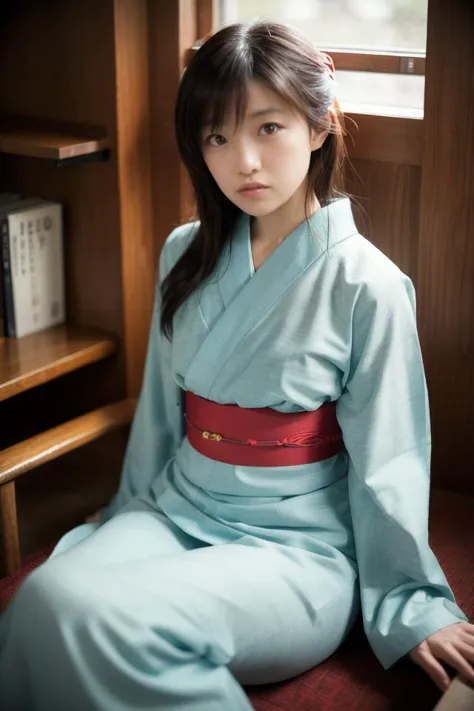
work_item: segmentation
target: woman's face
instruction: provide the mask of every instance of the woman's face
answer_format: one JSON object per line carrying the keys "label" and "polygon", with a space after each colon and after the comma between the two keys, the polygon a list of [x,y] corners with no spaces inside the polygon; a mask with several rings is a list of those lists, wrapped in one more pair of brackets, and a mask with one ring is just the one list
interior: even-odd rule
{"label": "woman's face", "polygon": [[240,125],[236,126],[235,118],[231,112],[218,132],[211,134],[209,129],[203,128],[203,158],[217,184],[226,197],[247,214],[257,217],[265,216],[277,210],[292,198],[299,189],[305,192],[311,152],[321,146],[327,134],[310,130],[304,117],[287,104],[278,94],[261,82],[252,79],[248,87],[248,103],[246,113]]}

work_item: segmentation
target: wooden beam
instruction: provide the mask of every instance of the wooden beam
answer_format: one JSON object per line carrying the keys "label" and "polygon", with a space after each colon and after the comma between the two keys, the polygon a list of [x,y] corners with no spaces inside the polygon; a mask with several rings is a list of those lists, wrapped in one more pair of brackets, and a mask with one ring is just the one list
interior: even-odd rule
{"label": "wooden beam", "polygon": [[192,218],[194,209],[192,195],[186,174],[180,162],[174,131],[174,114],[176,97],[180,79],[190,51],[198,39],[200,33],[205,35],[211,31],[213,18],[209,7],[203,9],[198,0],[148,0],[149,24],[149,52],[151,112],[152,192],[156,241],[155,246],[156,260],[167,236],[173,228],[182,222]]}
{"label": "wooden beam", "polygon": [[21,475],[90,442],[131,422],[135,411],[136,401],[132,399],[127,399],[95,410],[18,443],[0,452],[0,487],[12,481]]}
{"label": "wooden beam", "polygon": [[428,27],[425,108],[420,204],[418,296],[420,331],[430,393],[433,439],[433,479],[439,487],[474,495],[474,440],[472,433],[474,390],[474,202],[472,198],[472,178],[474,167],[474,47],[472,28],[474,24],[474,4],[461,0],[430,0],[428,8]]}
{"label": "wooden beam", "polygon": [[197,36],[202,39],[204,38],[213,31],[215,24],[215,4],[216,0],[198,0],[197,11]]}
{"label": "wooden beam", "polygon": [[[179,14],[178,18],[179,26],[179,41],[178,45],[179,71],[180,78],[187,63],[189,48],[193,46],[199,36],[201,31],[205,34],[205,29],[204,21],[209,19],[199,12],[201,3],[200,0],[179,0]],[[191,184],[187,172],[182,164],[180,164],[180,217],[181,221],[185,221],[193,219],[195,215],[194,199]]]}
{"label": "wooden beam", "polygon": [[3,558],[6,575],[10,575],[19,569],[21,560],[20,551],[17,514],[15,484],[14,480],[0,486],[0,529]]}
{"label": "wooden beam", "polygon": [[[420,54],[398,53],[367,52],[326,48],[321,50],[330,55],[334,62],[336,71],[354,71],[374,73],[406,74],[415,75],[425,75],[425,56]],[[200,35],[195,43],[188,51],[188,61],[192,54],[197,51],[202,44],[204,35]]]}
{"label": "wooden beam", "polygon": [[417,53],[401,52],[378,52],[324,48],[323,51],[331,56],[335,65],[336,71],[352,71],[382,73],[398,74],[425,75],[425,55]]}
{"label": "wooden beam", "polygon": [[123,308],[126,391],[128,397],[137,397],[141,386],[153,302],[156,264],[151,196],[151,157],[148,55],[148,13],[147,0],[114,0],[116,79],[117,142],[118,183],[120,199],[120,210]]}

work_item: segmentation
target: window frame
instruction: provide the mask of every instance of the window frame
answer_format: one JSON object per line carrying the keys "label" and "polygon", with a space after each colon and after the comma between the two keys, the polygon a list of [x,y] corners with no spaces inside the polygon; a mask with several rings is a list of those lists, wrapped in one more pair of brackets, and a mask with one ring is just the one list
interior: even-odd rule
{"label": "window frame", "polygon": [[363,50],[323,47],[320,49],[332,57],[337,71],[350,71],[397,74],[419,75],[425,76],[426,52],[402,51],[381,51]]}
{"label": "window frame", "polygon": [[[388,51],[367,51],[326,47],[320,47],[321,50],[332,57],[336,71],[348,71],[416,75],[425,76],[426,54],[422,52]],[[189,57],[202,46],[204,39],[200,37],[189,50]]]}

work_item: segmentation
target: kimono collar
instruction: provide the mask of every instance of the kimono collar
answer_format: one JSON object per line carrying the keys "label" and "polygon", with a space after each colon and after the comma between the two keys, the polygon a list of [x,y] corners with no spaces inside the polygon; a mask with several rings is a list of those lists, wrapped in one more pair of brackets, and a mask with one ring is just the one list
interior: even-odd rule
{"label": "kimono collar", "polygon": [[[217,289],[222,298],[223,307],[218,315],[212,319],[212,326],[186,377],[186,388],[206,398],[219,401],[219,376],[225,377],[225,365],[232,362],[232,355],[244,340],[271,311],[271,307],[278,302],[292,285],[298,281],[317,260],[324,259],[332,245],[338,244],[356,234],[357,230],[353,220],[349,198],[333,201],[313,215],[310,220],[299,225],[265,260],[255,273],[253,269],[250,238],[250,217],[243,212],[230,241],[226,242],[218,269],[217,278],[213,275],[211,281],[213,289]],[[204,301],[200,309],[205,311]]]}
{"label": "kimono collar", "polygon": [[330,201],[327,206],[323,207],[310,217],[309,221],[312,231],[325,243],[326,247],[332,246],[359,232],[354,221],[351,203],[348,197],[334,199]]}

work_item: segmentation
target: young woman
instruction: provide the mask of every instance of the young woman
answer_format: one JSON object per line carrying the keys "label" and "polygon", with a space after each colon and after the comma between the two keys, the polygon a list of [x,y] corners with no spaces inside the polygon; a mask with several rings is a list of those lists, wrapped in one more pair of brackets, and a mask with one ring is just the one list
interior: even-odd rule
{"label": "young woman", "polygon": [[361,610],[369,643],[385,669],[408,653],[442,689],[450,682],[443,661],[473,680],[474,630],[458,606],[427,541],[430,437],[425,381],[416,326],[412,282],[356,231],[349,200],[336,193],[344,146],[330,61],[301,36],[278,24],[260,23],[249,26],[233,25],[218,32],[201,47],[183,75],[176,106],[176,133],[181,155],[193,182],[200,221],[174,229],[163,248],[144,381],[118,492],[98,524],[86,524],[66,535],[49,561],[29,576],[0,622],[0,682],[2,709],[60,711],[155,709],[190,711],[247,711],[252,708],[241,685],[287,679],[321,662],[338,648]]}

